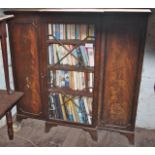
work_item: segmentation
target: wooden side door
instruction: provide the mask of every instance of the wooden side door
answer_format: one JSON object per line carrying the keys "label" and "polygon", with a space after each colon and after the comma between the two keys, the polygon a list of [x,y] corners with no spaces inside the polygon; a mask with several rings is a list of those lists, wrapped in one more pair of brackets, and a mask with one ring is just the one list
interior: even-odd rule
{"label": "wooden side door", "polygon": [[42,113],[42,109],[40,93],[39,69],[39,63],[38,48],[37,31],[37,26],[34,19],[36,19],[32,16],[18,15],[15,16],[17,17],[10,22],[9,23],[9,30],[11,47],[13,66],[15,85],[15,90],[24,92],[24,96],[20,101],[18,105],[18,113],[19,115],[36,117],[40,117]]}
{"label": "wooden side door", "polygon": [[112,14],[110,15],[105,15],[103,19],[102,26],[102,30],[103,34],[102,39],[102,54],[101,62],[102,86],[102,90],[101,101],[102,105],[100,108],[101,116],[100,126],[105,127],[117,129],[125,129],[132,130],[134,127],[137,105],[139,87],[142,64],[143,53],[144,49],[144,44],[146,21],[146,16],[140,15],[130,15],[128,14],[124,15],[118,14],[114,15]]}

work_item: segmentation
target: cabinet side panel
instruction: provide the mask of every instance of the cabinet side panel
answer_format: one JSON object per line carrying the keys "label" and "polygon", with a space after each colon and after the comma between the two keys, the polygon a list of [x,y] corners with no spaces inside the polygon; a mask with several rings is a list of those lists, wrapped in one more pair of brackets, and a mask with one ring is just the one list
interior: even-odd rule
{"label": "cabinet side panel", "polygon": [[39,67],[38,56],[37,41],[36,34],[34,26],[30,23],[13,23],[9,25],[10,37],[11,44],[12,50],[13,63],[15,80],[15,84],[16,90],[22,91],[24,92],[24,96],[20,102],[19,103],[18,108],[19,112],[24,113],[36,114],[40,114],[41,112],[41,102],[40,95],[39,74]]}
{"label": "cabinet side panel", "polygon": [[111,125],[118,126],[125,128],[130,126],[132,114],[132,109],[134,105],[134,97],[137,74],[139,57],[140,36],[140,32],[138,26],[132,20],[122,19],[124,20],[119,19],[119,22],[114,22],[108,21],[106,29],[106,50],[105,48],[106,53],[105,76],[104,81],[103,108],[103,112],[102,117],[103,123]]}

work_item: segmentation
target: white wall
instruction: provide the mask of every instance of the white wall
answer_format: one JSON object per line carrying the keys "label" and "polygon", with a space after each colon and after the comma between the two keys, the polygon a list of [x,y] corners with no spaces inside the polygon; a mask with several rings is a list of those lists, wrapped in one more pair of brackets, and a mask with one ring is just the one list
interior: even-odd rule
{"label": "white wall", "polygon": [[[139,99],[138,105],[138,109],[136,123],[136,127],[139,127],[151,129],[155,129],[155,96],[154,87],[153,89],[155,82],[155,8],[153,11],[153,14],[149,17],[148,26],[146,43],[145,50],[144,61],[143,68],[141,85]],[[0,52],[0,89],[5,88],[4,76],[3,69],[3,65],[1,57],[1,50]],[[4,125],[5,121],[5,119],[2,119],[0,122],[0,126]],[[14,115],[16,112],[16,108],[12,110]],[[13,86],[13,80],[11,80],[12,88]],[[10,60],[9,62],[9,66],[11,66]],[[0,10],[0,14],[2,12],[1,8]]]}
{"label": "white wall", "polygon": [[145,49],[144,59],[142,75],[141,86],[140,91],[138,108],[136,124],[137,127],[141,127],[151,129],[155,129],[155,94],[154,90],[155,78],[155,9],[151,10],[153,11],[152,15],[149,18],[148,25],[146,42]]}

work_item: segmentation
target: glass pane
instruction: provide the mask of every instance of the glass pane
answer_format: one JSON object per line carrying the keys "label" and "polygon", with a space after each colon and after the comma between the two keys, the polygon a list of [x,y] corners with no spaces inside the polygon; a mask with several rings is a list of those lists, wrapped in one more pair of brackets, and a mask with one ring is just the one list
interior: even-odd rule
{"label": "glass pane", "polygon": [[90,97],[82,97],[76,96],[74,97],[70,95],[66,95],[58,93],[54,93],[49,95],[49,119],[59,119],[67,121],[82,123],[87,124],[92,124],[92,98]]}
{"label": "glass pane", "polygon": [[82,72],[72,71],[57,70],[54,72],[50,71],[49,79],[49,83],[50,87],[49,85],[50,88],[53,87],[65,88],[75,90],[85,90],[86,92],[87,88],[89,92],[92,92],[93,91],[94,79],[94,75],[95,74],[91,73]]}
{"label": "glass pane", "polygon": [[48,37],[49,35],[48,39],[66,40],[82,40],[86,38],[87,37],[89,37],[88,40],[94,40],[95,34],[94,24],[53,24],[49,23],[48,26]]}
{"label": "glass pane", "polygon": [[75,49],[73,45],[64,45],[64,46],[57,44],[52,44],[48,46],[48,57],[49,65],[58,64],[65,65],[82,66],[94,67],[94,51],[95,51],[92,43],[87,43],[84,45],[82,45],[76,48]]}

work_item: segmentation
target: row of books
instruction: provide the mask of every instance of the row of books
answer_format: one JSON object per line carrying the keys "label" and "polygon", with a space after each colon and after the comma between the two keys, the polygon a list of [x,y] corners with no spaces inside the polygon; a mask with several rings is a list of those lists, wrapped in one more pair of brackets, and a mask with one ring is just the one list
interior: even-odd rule
{"label": "row of books", "polygon": [[62,119],[62,120],[75,122],[87,124],[92,124],[92,98],[88,97],[81,97],[75,96],[77,97],[68,96],[58,93],[54,93],[49,95],[49,118],[52,119]]}
{"label": "row of books", "polygon": [[[55,80],[55,84],[53,84],[53,73],[51,70],[50,75],[50,82],[52,87],[53,85],[61,88],[68,88],[74,90],[82,90],[86,89],[86,83],[88,83],[88,87],[90,92],[94,91],[93,90],[93,89],[94,74],[93,73],[89,73],[81,72],[71,71],[57,70],[54,76]],[[89,77],[86,77],[87,76]]]}
{"label": "row of books", "polygon": [[[69,54],[67,53],[70,51],[75,47],[72,45],[65,45],[65,47],[62,46],[58,44],[52,44],[48,46],[49,62],[50,65],[57,64],[69,65],[80,66],[85,66],[94,67],[94,49],[93,44],[89,43],[90,44],[86,43],[88,44],[82,45],[80,46],[75,49]],[[64,59],[64,57],[66,54],[67,56]]]}
{"label": "row of books", "polygon": [[55,39],[51,36],[54,36],[56,39],[61,40],[71,40],[73,39],[82,40],[86,38],[88,36],[89,36],[93,38],[88,38],[89,40],[94,38],[93,37],[95,37],[95,32],[94,25],[92,24],[86,25],[88,24],[48,24],[48,31],[49,39]]}

